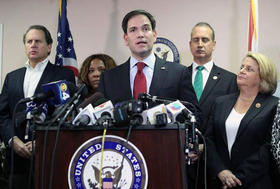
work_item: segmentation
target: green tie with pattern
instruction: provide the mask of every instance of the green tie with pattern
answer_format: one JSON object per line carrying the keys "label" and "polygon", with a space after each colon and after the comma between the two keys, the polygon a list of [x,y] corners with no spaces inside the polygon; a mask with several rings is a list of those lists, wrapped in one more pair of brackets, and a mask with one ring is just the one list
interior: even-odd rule
{"label": "green tie with pattern", "polygon": [[197,72],[195,76],[194,83],[194,89],[198,100],[198,102],[200,98],[203,90],[203,80],[202,71],[204,68],[204,66],[198,66],[197,68],[196,66]]}

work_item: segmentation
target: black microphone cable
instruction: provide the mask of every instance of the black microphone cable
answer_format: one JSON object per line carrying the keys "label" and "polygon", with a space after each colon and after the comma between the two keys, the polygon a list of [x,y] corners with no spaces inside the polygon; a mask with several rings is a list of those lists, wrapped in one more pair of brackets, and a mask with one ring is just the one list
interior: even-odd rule
{"label": "black microphone cable", "polygon": [[204,184],[204,189],[207,189],[207,146],[205,138],[202,134],[197,128],[196,131],[196,132],[198,135],[203,141],[204,149],[203,148],[204,160],[204,180],[205,186]]}
{"label": "black microphone cable", "polygon": [[33,179],[34,174],[33,170],[34,166],[35,148],[34,146],[35,132],[35,126],[36,128],[35,124],[34,115],[31,120],[31,154],[30,165],[28,181],[28,188],[34,188],[32,187],[31,187]]}
{"label": "black microphone cable", "polygon": [[185,158],[184,147],[182,138],[181,133],[181,129],[180,125],[181,126],[179,122],[175,122],[176,126],[177,124],[179,139],[180,148],[181,162],[181,167],[182,177],[182,181],[183,187],[185,184],[185,189],[188,189],[187,182],[186,184],[187,178],[186,167]]}
{"label": "black microphone cable", "polygon": [[[126,138],[126,140],[124,144],[124,147],[127,148],[129,139],[131,134],[132,128],[135,127],[138,122],[138,121],[133,120],[135,121],[130,121],[128,132]],[[123,167],[124,160],[125,156],[125,153],[122,154],[122,159],[120,169],[120,174],[121,174]],[[116,189],[117,188],[119,187],[119,182],[118,181]],[[118,175],[119,177],[121,176],[119,175]]]}
{"label": "black microphone cable", "polygon": [[40,107],[35,107],[31,112],[32,117],[31,118],[30,123],[31,121],[30,133],[31,131],[31,154],[29,174],[28,181],[28,188],[34,188],[30,185],[32,185],[34,178],[33,180],[34,172],[34,166],[35,148],[34,142],[35,140],[35,132],[36,130],[35,117],[39,115],[43,112],[42,104],[38,106]]}
{"label": "black microphone cable", "polygon": [[15,117],[16,112],[19,104],[21,104],[21,101],[18,101],[15,106],[14,111],[13,109],[12,122],[12,137],[10,145],[11,149],[11,163],[9,179],[9,189],[12,189],[13,183],[14,166],[14,140],[15,132],[15,128],[17,124]]}

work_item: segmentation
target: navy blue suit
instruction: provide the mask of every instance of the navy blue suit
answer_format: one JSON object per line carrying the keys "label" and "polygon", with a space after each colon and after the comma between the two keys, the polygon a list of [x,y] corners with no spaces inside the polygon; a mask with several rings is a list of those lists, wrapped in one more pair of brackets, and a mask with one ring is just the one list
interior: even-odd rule
{"label": "navy blue suit", "polygon": [[[191,75],[186,67],[182,65],[170,62],[167,62],[157,57],[156,59],[153,76],[150,88],[149,93],[154,96],[166,97],[176,99],[187,101],[197,105],[197,100],[191,82]],[[100,80],[99,87],[98,91],[104,94],[105,98],[110,99],[114,103],[120,102],[128,100],[133,99],[132,92],[130,86],[130,63],[128,59],[124,64],[120,65],[113,69],[107,71],[101,74]]]}

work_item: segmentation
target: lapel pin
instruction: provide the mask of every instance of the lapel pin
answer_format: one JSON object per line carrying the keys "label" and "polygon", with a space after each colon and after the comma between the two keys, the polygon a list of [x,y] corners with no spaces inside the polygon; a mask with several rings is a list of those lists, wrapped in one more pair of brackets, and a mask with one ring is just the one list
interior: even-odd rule
{"label": "lapel pin", "polygon": [[262,107],[261,106],[261,104],[260,103],[256,103],[255,107],[258,108]]}
{"label": "lapel pin", "polygon": [[217,76],[213,76],[213,79],[216,80],[219,78]]}
{"label": "lapel pin", "polygon": [[166,69],[164,65],[163,67],[162,65],[161,70],[165,70]]}

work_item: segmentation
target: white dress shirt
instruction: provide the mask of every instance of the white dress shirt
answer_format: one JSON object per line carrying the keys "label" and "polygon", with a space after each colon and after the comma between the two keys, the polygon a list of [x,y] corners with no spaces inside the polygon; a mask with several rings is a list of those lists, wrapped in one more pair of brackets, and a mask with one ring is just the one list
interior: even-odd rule
{"label": "white dress shirt", "polygon": [[49,61],[47,57],[44,61],[37,63],[35,67],[34,68],[30,66],[29,61],[27,61],[25,65],[26,69],[26,73],[25,74],[23,86],[24,92],[24,96],[25,98],[30,97],[34,95],[35,91],[43,72],[46,67]]}
{"label": "white dress shirt", "polygon": [[225,123],[226,131],[226,133],[228,145],[229,156],[231,157],[231,150],[234,143],[240,124],[241,121],[245,115],[245,113],[241,114],[239,113],[233,108],[227,119]]}
{"label": "white dress shirt", "polygon": [[[200,72],[202,72],[203,80],[203,90],[205,86],[209,76],[214,63],[213,64],[213,60],[212,60],[203,65],[204,67],[204,69]],[[196,64],[198,63],[193,62],[192,67],[192,83],[194,86],[194,82],[195,76],[198,70],[196,68],[201,65]]]}

